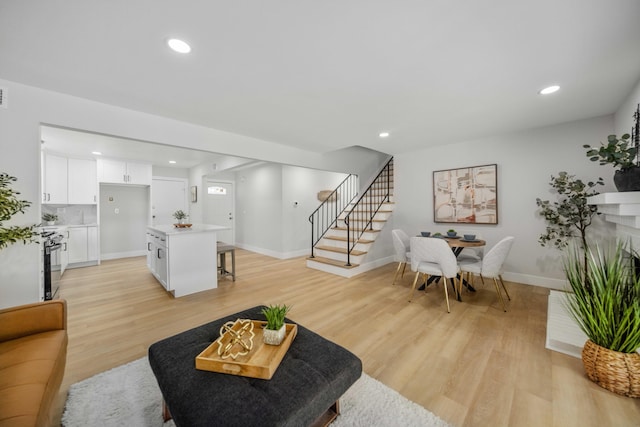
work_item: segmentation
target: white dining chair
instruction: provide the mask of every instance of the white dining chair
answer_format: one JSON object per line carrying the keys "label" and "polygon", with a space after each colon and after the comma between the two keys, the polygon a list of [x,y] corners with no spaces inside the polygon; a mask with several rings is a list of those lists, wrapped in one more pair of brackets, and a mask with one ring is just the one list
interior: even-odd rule
{"label": "white dining chair", "polygon": [[416,272],[409,299],[411,301],[420,275],[431,276],[439,276],[444,278],[444,288],[447,307],[447,312],[450,313],[450,309],[447,286],[447,279],[451,280],[454,290],[457,289],[456,282],[458,278],[459,269],[456,258],[448,243],[445,240],[437,238],[411,237],[410,241],[411,261],[411,269]]}
{"label": "white dining chair", "polygon": [[478,275],[482,278],[492,278],[499,298],[501,302],[504,311],[506,312],[506,306],[498,284],[498,278],[502,286],[508,299],[510,298],[502,277],[502,273],[503,265],[509,253],[515,238],[510,236],[504,238],[491,248],[480,261],[461,260],[459,264],[462,275],[467,274],[467,282],[471,283],[471,279],[472,275]]}
{"label": "white dining chair", "polygon": [[401,229],[392,229],[392,235],[393,243],[396,254],[396,258],[399,263],[395,274],[393,280],[392,285],[395,285],[396,279],[398,274],[402,267],[402,273],[401,278],[404,277],[404,273],[406,268],[406,264],[410,263],[411,259],[410,248],[409,249],[410,243],[408,235]]}

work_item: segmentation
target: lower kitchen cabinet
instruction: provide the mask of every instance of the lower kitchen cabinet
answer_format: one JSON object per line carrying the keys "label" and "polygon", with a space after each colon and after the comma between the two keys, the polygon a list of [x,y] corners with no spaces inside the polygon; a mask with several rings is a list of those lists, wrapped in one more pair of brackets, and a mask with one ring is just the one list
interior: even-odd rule
{"label": "lower kitchen cabinet", "polygon": [[69,263],[70,264],[84,263],[98,261],[98,233],[97,226],[80,226],[76,227],[68,227],[68,241]]}

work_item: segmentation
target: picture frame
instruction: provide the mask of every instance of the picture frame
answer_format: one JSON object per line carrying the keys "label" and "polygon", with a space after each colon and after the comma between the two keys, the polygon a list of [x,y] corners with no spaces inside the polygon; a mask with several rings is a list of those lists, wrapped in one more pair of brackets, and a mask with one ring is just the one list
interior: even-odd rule
{"label": "picture frame", "polygon": [[441,223],[498,224],[498,198],[497,175],[497,164],[484,165],[452,169],[433,171],[433,208],[434,222]]}
{"label": "picture frame", "polygon": [[192,186],[190,187],[191,201],[192,203],[196,203],[197,201],[197,186]]}

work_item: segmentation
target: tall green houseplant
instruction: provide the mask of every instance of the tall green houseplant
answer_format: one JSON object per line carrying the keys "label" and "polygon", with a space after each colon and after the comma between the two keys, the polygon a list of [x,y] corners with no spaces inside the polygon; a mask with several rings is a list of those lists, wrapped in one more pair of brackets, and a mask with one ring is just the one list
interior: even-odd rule
{"label": "tall green houseplant", "polygon": [[590,181],[586,183],[562,170],[557,176],[551,176],[550,185],[558,195],[558,200],[554,202],[537,198],[536,203],[540,209],[539,213],[547,222],[545,233],[541,234],[538,240],[542,246],[554,246],[559,249],[563,249],[575,238],[579,238],[583,249],[587,247],[586,229],[591,225],[593,217],[597,214],[597,206],[587,204],[587,198],[599,194],[594,188],[599,185],[604,185],[603,179],[599,178],[594,182]]}
{"label": "tall green houseplant", "polygon": [[5,173],[0,173],[0,249],[3,249],[12,244],[21,241],[26,244],[34,241],[37,234],[35,230],[35,225],[24,227],[15,226],[5,227],[3,223],[9,220],[15,215],[19,213],[24,213],[26,208],[32,204],[25,200],[20,200],[18,197],[20,193],[11,188],[11,184],[18,179]]}

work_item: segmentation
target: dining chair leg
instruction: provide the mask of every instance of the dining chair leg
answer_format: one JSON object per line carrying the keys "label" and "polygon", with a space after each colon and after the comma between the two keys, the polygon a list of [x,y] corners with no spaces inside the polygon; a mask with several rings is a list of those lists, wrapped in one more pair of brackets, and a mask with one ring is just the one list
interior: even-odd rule
{"label": "dining chair leg", "polygon": [[405,273],[407,263],[405,261],[403,264],[402,275],[401,273],[401,278],[403,278]]}
{"label": "dining chair leg", "polygon": [[[450,313],[450,308],[448,296],[448,293],[446,279],[445,280],[443,286],[444,288],[446,301],[447,307],[447,312]],[[454,288],[455,290],[455,287]]]}
{"label": "dining chair leg", "polygon": [[502,286],[505,291],[506,294],[509,301],[511,300],[510,295],[509,295],[504,283],[504,282],[501,275],[498,276]]}
{"label": "dining chair leg", "polygon": [[497,293],[498,295],[504,311],[504,312],[508,311],[506,309],[505,303],[500,290],[498,283],[496,278],[494,277],[493,279]]}
{"label": "dining chair leg", "polygon": [[409,302],[411,302],[415,288],[416,288],[416,284],[418,280],[420,273],[421,272],[416,272],[416,275],[412,285],[411,292],[410,290]]}
{"label": "dining chair leg", "polygon": [[[396,279],[398,274],[400,270],[404,263],[406,266],[406,263],[401,262],[400,261],[396,270],[392,284],[393,285],[395,285]],[[404,274],[404,271],[403,272]]]}

